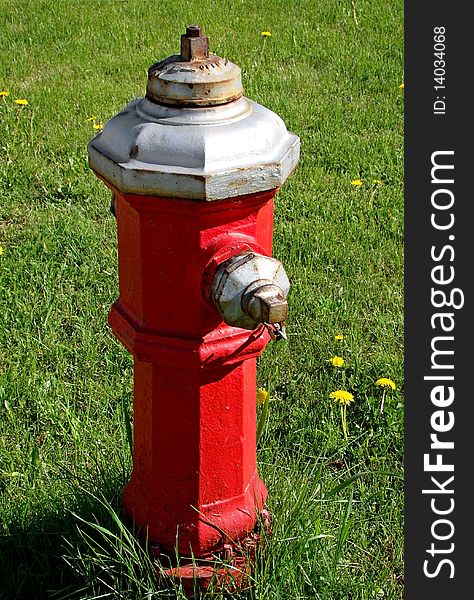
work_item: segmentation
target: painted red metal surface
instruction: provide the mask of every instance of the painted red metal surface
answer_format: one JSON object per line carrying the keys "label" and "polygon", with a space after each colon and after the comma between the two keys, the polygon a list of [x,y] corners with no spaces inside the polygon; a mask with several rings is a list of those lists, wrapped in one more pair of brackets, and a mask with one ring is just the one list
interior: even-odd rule
{"label": "painted red metal surface", "polygon": [[273,199],[277,190],[220,201],[203,202],[124,194],[105,182],[114,192],[118,233],[119,277],[120,296],[110,311],[109,322],[116,336],[134,356],[134,451],[132,476],[124,491],[123,510],[150,543],[157,544],[162,552],[174,554],[176,545],[180,556],[202,558],[224,551],[227,544],[238,544],[251,535],[267,497],[267,491],[257,472],[256,459],[256,360],[270,339],[264,325],[252,331],[227,326],[207,297],[215,268],[230,256],[249,249],[271,256],[272,247]]}

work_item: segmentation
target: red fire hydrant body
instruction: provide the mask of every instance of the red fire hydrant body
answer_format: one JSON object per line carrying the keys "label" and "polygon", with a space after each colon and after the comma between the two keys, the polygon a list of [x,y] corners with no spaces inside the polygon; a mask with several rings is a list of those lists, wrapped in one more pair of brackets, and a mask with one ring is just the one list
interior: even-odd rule
{"label": "red fire hydrant body", "polygon": [[[123,495],[123,511],[152,543],[171,556],[177,547],[180,556],[202,558],[241,543],[253,530],[267,498],[267,490],[258,475],[256,464],[256,360],[270,339],[265,320],[273,324],[286,301],[285,284],[276,285],[272,275],[256,276],[257,284],[238,291],[238,298],[228,291],[238,286],[226,278],[256,261],[264,272],[282,267],[272,257],[273,197],[298,160],[299,138],[287,132],[277,116],[242,97],[238,67],[207,53],[207,40],[196,27],[189,27],[182,43],[181,54],[150,67],[146,99],[135,101],[111,120],[89,146],[90,166],[112,191],[117,222],[120,297],[112,307],[108,320],[116,336],[134,356],[134,434],[133,471]],[[252,144],[252,135],[243,129],[243,121],[250,118],[249,108],[257,120],[259,108],[278,120],[278,159],[259,156],[253,160],[224,168],[227,133],[237,130],[241,143],[229,138],[229,144]],[[193,67],[195,78],[209,71],[232,68],[232,84],[204,82],[202,90],[194,80],[163,82],[163,74],[179,71],[184,61]],[[261,301],[266,318],[240,306],[255,305]],[[231,302],[240,314],[227,317]],[[184,138],[173,145],[172,138],[183,130]],[[188,155],[192,151],[202,157],[202,165]],[[185,87],[196,95],[182,99]],[[211,168],[205,162],[214,156]]]}
{"label": "red fire hydrant body", "polygon": [[149,538],[171,552],[177,542],[180,554],[202,556],[231,539],[237,540],[245,532],[252,531],[256,517],[255,511],[261,509],[267,494],[256,469],[255,424],[256,359],[268,341],[267,331],[239,330],[223,323],[219,313],[203,299],[203,275],[212,270],[222,251],[230,254],[249,246],[271,255],[272,192],[254,195],[238,203],[234,200],[208,203],[124,195],[115,191],[118,232],[120,296],[110,313],[110,323],[116,335],[135,357],[134,464],[132,478],[125,491],[124,508],[136,523],[147,524]]}

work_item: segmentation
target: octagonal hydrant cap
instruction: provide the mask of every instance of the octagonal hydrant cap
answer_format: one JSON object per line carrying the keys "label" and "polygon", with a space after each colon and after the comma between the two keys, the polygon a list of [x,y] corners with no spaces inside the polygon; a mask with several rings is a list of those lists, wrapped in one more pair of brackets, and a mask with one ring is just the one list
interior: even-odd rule
{"label": "octagonal hydrant cap", "polygon": [[181,53],[154,64],[149,69],[146,96],[133,101],[107,123],[104,127],[90,142],[88,148],[90,168],[121,192],[153,196],[211,201],[276,189],[282,185],[296,165],[299,158],[300,139],[288,131],[282,119],[273,112],[243,96],[240,68],[226,59],[209,53],[207,38],[198,26],[188,26],[181,40]]}

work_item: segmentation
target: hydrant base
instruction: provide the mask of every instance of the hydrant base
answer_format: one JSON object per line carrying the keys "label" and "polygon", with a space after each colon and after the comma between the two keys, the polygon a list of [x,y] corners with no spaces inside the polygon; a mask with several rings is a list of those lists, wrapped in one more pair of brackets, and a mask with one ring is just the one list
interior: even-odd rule
{"label": "hydrant base", "polygon": [[[262,549],[266,539],[271,536],[271,526],[272,516],[268,508],[263,508],[260,514],[260,521],[257,525],[256,530],[237,543],[225,544],[222,551],[199,559],[182,559],[178,566],[162,570],[157,573],[159,579],[164,578],[173,580],[176,584],[181,586],[187,598],[192,599],[198,597],[199,592],[206,591],[225,591],[230,592],[241,591],[251,588],[257,551]],[[160,558],[160,550],[158,545],[153,545],[152,554],[155,558]]]}

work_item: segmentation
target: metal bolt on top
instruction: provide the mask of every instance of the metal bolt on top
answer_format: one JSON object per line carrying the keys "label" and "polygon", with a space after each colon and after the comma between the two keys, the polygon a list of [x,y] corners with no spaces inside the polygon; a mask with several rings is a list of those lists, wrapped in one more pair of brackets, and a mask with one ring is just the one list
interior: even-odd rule
{"label": "metal bolt on top", "polygon": [[191,25],[186,28],[186,33],[181,35],[181,57],[186,61],[201,60],[209,57],[209,46],[208,37],[202,34],[200,26],[196,25]]}

